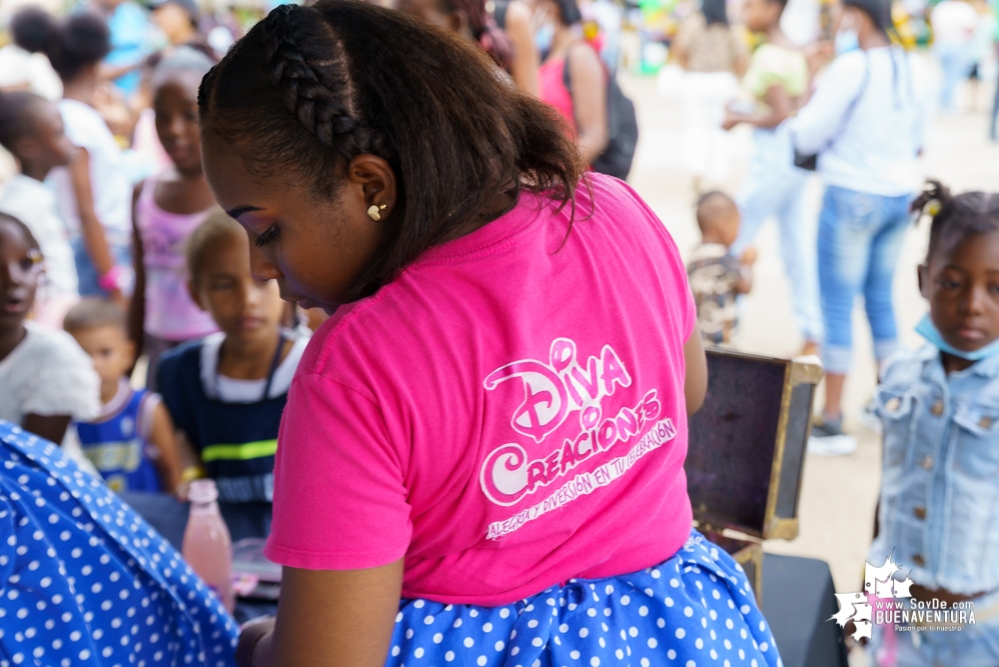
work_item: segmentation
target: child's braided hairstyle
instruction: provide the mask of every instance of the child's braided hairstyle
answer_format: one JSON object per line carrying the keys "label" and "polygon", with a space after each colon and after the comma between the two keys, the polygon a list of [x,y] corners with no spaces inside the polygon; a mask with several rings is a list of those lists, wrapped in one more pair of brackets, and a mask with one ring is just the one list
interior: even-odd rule
{"label": "child's braided hairstyle", "polygon": [[932,219],[926,263],[935,256],[946,256],[967,240],[978,235],[999,231],[999,194],[976,191],[953,195],[949,189],[938,180],[929,180],[920,196],[915,199],[910,208],[917,222],[925,215],[929,215]]}
{"label": "child's braided hairstyle", "polygon": [[397,12],[354,0],[321,0],[313,6],[282,5],[254,27],[203,80],[199,96],[202,136],[220,138],[258,178],[295,177],[307,179],[318,196],[332,198],[338,192],[348,161],[363,153],[385,158],[397,176],[399,196],[392,214],[381,222],[384,232],[381,250],[357,280],[349,296],[353,299],[369,296],[425,251],[446,239],[451,232],[481,215],[492,219],[503,212],[486,210],[501,191],[517,195],[521,188],[544,193],[562,204],[571,201],[582,170],[578,153],[558,115],[538,100],[501,82],[485,53],[462,39]]}

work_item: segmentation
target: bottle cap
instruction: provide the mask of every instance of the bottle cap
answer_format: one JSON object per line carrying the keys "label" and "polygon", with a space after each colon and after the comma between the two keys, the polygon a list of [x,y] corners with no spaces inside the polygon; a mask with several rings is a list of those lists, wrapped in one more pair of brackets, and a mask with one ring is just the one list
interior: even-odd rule
{"label": "bottle cap", "polygon": [[203,478],[204,479],[195,479],[190,482],[188,493],[188,498],[191,503],[198,503],[198,504],[215,502],[218,498],[218,492],[215,480]]}

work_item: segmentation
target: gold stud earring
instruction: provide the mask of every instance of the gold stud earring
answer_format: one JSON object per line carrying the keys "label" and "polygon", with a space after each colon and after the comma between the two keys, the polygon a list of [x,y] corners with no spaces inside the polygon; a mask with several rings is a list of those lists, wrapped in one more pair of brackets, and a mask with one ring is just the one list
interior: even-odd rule
{"label": "gold stud earring", "polygon": [[388,207],[388,205],[384,203],[380,205],[373,205],[368,208],[367,214],[372,220],[377,222],[381,220],[381,212],[385,211]]}

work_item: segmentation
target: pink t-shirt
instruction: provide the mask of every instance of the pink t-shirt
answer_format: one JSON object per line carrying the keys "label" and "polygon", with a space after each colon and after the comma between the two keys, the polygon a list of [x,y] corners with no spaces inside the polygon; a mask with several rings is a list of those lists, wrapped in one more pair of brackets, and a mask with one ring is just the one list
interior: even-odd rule
{"label": "pink t-shirt", "polygon": [[687,447],[683,345],[694,330],[696,314],[677,247],[659,220],[629,187],[611,178],[593,174],[592,193],[581,182],[572,230],[570,205],[557,212],[549,201],[524,193],[514,210],[468,235],[430,250],[372,297],[339,309],[312,338],[291,388],[280,431],[275,470],[273,530],[265,554],[275,562],[298,568],[339,570],[375,567],[406,557],[402,595],[453,603],[496,605],[512,602],[574,577],[597,578],[637,571],[673,556],[689,534],[692,518],[683,465]]}

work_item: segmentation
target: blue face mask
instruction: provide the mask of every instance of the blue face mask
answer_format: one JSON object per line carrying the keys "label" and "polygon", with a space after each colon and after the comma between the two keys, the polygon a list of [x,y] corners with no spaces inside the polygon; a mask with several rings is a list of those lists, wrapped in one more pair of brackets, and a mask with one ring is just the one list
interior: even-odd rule
{"label": "blue face mask", "polygon": [[550,50],[552,45],[555,31],[554,25],[548,23],[539,27],[535,34],[535,42],[542,60],[546,57]]}
{"label": "blue face mask", "polygon": [[999,353],[999,338],[978,350],[970,351],[958,350],[946,342],[932,321],[928,313],[918,324],[915,330],[929,342],[943,352],[970,361],[977,361],[989,358]]}
{"label": "blue face mask", "polygon": [[859,49],[859,42],[858,33],[854,30],[842,30],[836,33],[835,42],[835,52],[840,55]]}

